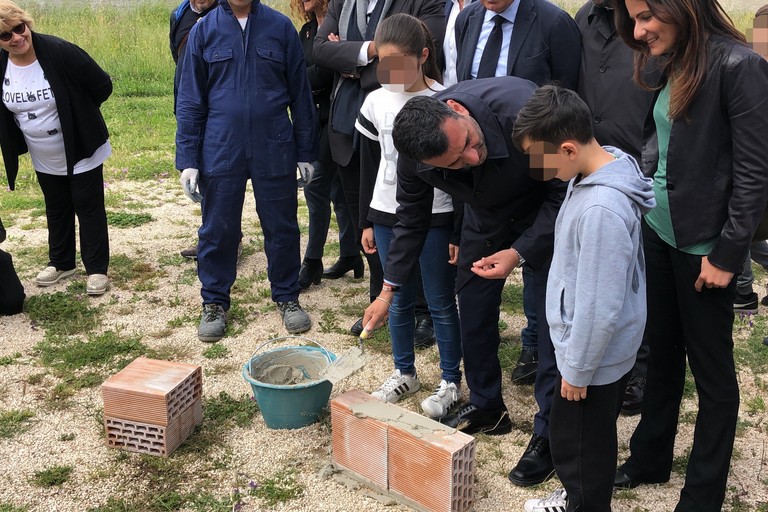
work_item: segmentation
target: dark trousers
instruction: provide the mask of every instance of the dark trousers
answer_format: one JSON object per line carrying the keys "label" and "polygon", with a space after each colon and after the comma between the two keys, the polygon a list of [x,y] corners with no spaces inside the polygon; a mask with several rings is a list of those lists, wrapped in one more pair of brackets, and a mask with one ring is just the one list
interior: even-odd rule
{"label": "dark trousers", "polygon": [[37,178],[44,196],[48,228],[49,260],[48,266],[53,266],[60,270],[69,270],[75,268],[76,243],[75,238],[75,216],[78,216],[81,257],[87,274],[107,274],[109,260],[109,243],[107,221],[104,200],[103,165],[99,166],[86,172],[70,176],[58,176],[37,172]]}
{"label": "dark trousers", "polygon": [[335,163],[318,161],[314,163],[315,172],[313,180],[304,187],[304,193],[309,213],[309,229],[305,257],[311,259],[321,259],[323,254],[331,219],[331,202],[334,209],[339,230],[339,257],[353,257],[359,254],[359,244],[350,217],[350,212],[347,206]]}
{"label": "dark trousers", "polygon": [[8,253],[0,250],[0,315],[13,315],[21,312],[23,308],[23,302],[25,298],[25,293],[14,267],[11,255]]}
{"label": "dark trousers", "polygon": [[230,305],[230,291],[236,277],[237,249],[241,236],[242,213],[247,179],[252,180],[257,212],[264,238],[264,249],[267,260],[267,272],[271,287],[272,300],[278,302],[297,300],[299,292],[298,277],[300,265],[300,237],[297,216],[297,198],[296,179],[293,174],[281,176],[259,176],[255,171],[251,177],[244,169],[242,172],[223,175],[212,175],[201,171],[199,186],[202,196],[202,225],[199,230],[198,259],[198,275],[201,282],[201,294],[204,304],[213,303],[220,304],[226,311]]}
{"label": "dark trousers", "polygon": [[567,512],[610,512],[618,447],[616,421],[622,405],[624,392],[629,374],[611,384],[596,386],[588,386],[586,400],[569,401],[561,396],[560,390],[562,377],[558,374],[556,381],[551,412],[550,433],[550,446],[556,473],[567,493]]}
{"label": "dark trousers", "polygon": [[739,403],[739,392],[733,356],[732,326],[734,317],[735,279],[725,288],[695,291],[694,284],[700,272],[701,257],[684,253],[668,245],[643,222],[644,247],[647,265],[647,291],[648,313],[646,332],[650,345],[647,381],[641,419],[630,441],[631,455],[623,467],[625,474],[640,482],[664,482],[669,479],[673,460],[673,450],[686,372],[686,356],[695,380],[699,401],[699,407],[685,481],[676,511],[720,512],[724,499],[727,477],[733,448]]}
{"label": "dark trousers", "polygon": [[[501,392],[502,374],[498,354],[500,339],[498,326],[501,297],[505,281],[484,279],[474,275],[458,290],[460,324],[466,382],[470,390],[470,402],[480,408],[496,410],[505,407]],[[539,354],[539,363],[534,392],[539,409],[534,418],[534,431],[545,438],[549,438],[549,419],[557,370],[545,312],[546,290],[548,267],[533,272],[533,281],[538,318]]]}
{"label": "dark trousers", "polygon": [[[349,164],[345,166],[338,165],[338,172],[354,231],[357,245],[360,246],[361,236],[361,229],[359,223],[359,219],[360,203],[359,199],[360,181],[360,152],[356,150],[353,154]],[[383,269],[381,263],[377,254],[364,254],[367,261],[369,269],[369,286],[370,300],[372,301],[380,294],[383,282]]]}

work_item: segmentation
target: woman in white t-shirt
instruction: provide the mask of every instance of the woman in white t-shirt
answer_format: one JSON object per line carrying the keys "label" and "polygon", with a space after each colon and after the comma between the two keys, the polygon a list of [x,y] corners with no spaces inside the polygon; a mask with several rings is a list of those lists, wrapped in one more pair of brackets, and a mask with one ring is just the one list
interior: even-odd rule
{"label": "woman in white t-shirt", "polygon": [[[431,77],[439,77],[432,40],[427,27],[418,19],[406,14],[395,14],[380,22],[374,39],[379,59],[377,75],[382,88],[370,93],[365,99],[355,125],[361,136],[361,159],[360,224],[363,229],[362,244],[367,254],[378,252],[381,262],[385,264],[397,217],[397,154],[391,136],[395,116],[410,98],[421,95],[431,95],[445,88]],[[440,357],[441,381],[434,393],[421,403],[424,413],[433,418],[443,417],[459,399],[461,375],[460,370],[461,350],[458,317],[454,294],[455,268],[450,262],[449,245],[453,227],[453,207],[451,197],[435,189],[432,210],[432,220],[420,258],[420,265],[424,292],[434,325],[434,330]],[[397,289],[389,309],[389,323],[395,371],[372,395],[384,401],[394,402],[419,390],[421,385],[416,373],[413,335],[415,322],[414,305],[419,283],[412,279]]]}
{"label": "woman in white t-shirt", "polygon": [[14,190],[19,155],[28,151],[45,199],[48,228],[49,263],[34,281],[40,286],[49,286],[75,273],[75,216],[79,222],[80,247],[82,260],[88,277],[86,289],[89,295],[102,295],[108,288],[109,241],[104,200],[103,163],[111,153],[107,130],[99,108],[112,92],[111,78],[84,51],[75,45],[56,37],[32,32],[33,21],[30,15],[11,1],[0,0],[0,92],[3,105],[0,109],[0,144],[10,188]]}

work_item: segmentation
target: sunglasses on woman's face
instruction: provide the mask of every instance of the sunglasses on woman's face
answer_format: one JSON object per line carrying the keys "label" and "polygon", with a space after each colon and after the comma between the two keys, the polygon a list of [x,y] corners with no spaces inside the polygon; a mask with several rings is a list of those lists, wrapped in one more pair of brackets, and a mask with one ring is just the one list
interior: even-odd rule
{"label": "sunglasses on woman's face", "polygon": [[21,23],[14,27],[9,31],[0,33],[0,41],[7,42],[11,40],[14,34],[22,35],[25,32],[27,27],[25,22],[21,22]]}

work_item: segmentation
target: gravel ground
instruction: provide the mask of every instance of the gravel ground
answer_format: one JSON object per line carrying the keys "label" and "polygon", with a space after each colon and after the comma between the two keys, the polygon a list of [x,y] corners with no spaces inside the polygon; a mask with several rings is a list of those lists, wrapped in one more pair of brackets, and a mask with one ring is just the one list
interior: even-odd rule
{"label": "gravel ground", "polygon": [[[109,498],[131,497],[152,492],[143,476],[147,458],[106,448],[99,420],[102,404],[98,387],[81,390],[61,409],[44,407],[44,397],[58,381],[36,358],[32,348],[43,339],[44,330],[31,324],[26,314],[0,318],[0,357],[22,353],[12,364],[0,367],[0,411],[30,409],[36,413],[30,429],[10,439],[0,439],[0,510],[11,504],[37,511],[80,511],[106,504]],[[112,255],[125,254],[165,273],[153,289],[138,291],[114,286],[104,297],[89,299],[104,309],[98,331],[115,330],[123,334],[141,334],[146,345],[178,354],[176,360],[204,366],[204,397],[210,399],[223,391],[236,398],[251,392],[239,369],[261,342],[284,333],[278,314],[265,299],[252,313],[243,331],[222,340],[229,353],[222,359],[206,359],[201,353],[209,346],[196,339],[196,326],[199,315],[199,282],[189,278],[193,264],[173,257],[194,240],[200,209],[187,201],[174,180],[142,183],[112,182],[106,192],[128,211],[150,213],[155,220],[138,228],[110,229]],[[327,418],[315,425],[292,431],[268,430],[259,415],[250,426],[229,428],[213,452],[203,456],[181,450],[169,460],[186,475],[178,485],[179,493],[205,489],[222,498],[236,487],[247,490],[247,482],[262,480],[283,471],[293,471],[297,482],[305,489],[300,497],[269,506],[256,497],[242,496],[242,510],[334,511],[377,511],[410,510],[364,487],[325,476],[323,469],[329,463],[330,423]],[[478,437],[476,507],[479,512],[521,510],[525,499],[544,496],[557,487],[556,480],[530,490],[512,486],[505,476],[522,453],[530,435],[535,406],[531,387],[514,387],[505,378],[504,395],[517,429],[502,437]],[[741,368],[743,428],[738,433],[725,510],[768,510],[766,443],[766,414],[754,405],[765,393],[767,377]],[[302,303],[315,320],[309,336],[338,354],[357,342],[353,337],[320,329],[321,316],[343,329],[356,319],[338,304],[364,300],[366,281],[323,281],[301,296]],[[669,484],[648,486],[616,495],[614,511],[673,510],[684,477],[675,472]],[[4,249],[12,254],[30,247],[45,247],[47,234],[43,218],[20,215],[13,217]],[[247,248],[262,246],[252,196],[246,199],[244,227],[246,254],[239,265],[239,276],[254,276],[267,268],[263,252]],[[333,395],[355,388],[371,391],[391,372],[391,356],[372,350],[373,358],[361,371],[336,386]],[[419,403],[439,381],[436,347],[417,352],[417,363],[424,390],[405,400],[404,407],[419,412]],[[39,259],[15,258],[28,295],[66,290],[67,282],[42,290],[31,281],[45,262]],[[58,465],[74,467],[70,480],[60,487],[40,488],[29,482],[36,471]],[[629,438],[638,418],[619,419],[620,459],[626,458]],[[693,425],[683,420],[679,428],[676,456],[683,456],[690,447]],[[516,339],[524,317],[504,314],[508,336]],[[262,279],[246,283],[255,292],[269,288]],[[189,315],[181,327],[169,328],[168,320]],[[695,401],[688,400],[683,403],[684,414],[695,410]],[[748,326],[737,332],[737,343],[747,337]],[[73,440],[62,440],[62,434],[74,434]],[[82,269],[73,279],[85,280]],[[45,372],[41,381],[29,378]],[[519,273],[509,279],[519,283]],[[326,265],[336,259],[328,254]]]}

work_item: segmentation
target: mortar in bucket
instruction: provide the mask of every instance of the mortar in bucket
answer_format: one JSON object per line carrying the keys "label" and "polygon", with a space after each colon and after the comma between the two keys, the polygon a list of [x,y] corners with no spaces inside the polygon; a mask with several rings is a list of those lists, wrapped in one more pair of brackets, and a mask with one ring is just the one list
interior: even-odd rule
{"label": "mortar in bucket", "polygon": [[[250,384],[262,415],[268,428],[275,429],[293,429],[302,427],[318,421],[322,411],[327,405],[332,389],[332,383],[320,377],[320,373],[336,359],[336,355],[330,352],[314,340],[298,336],[288,336],[269,340],[258,347],[247,363],[243,365],[242,374],[245,380]],[[318,346],[290,346],[280,347],[259,353],[265,346],[287,340],[305,340]]]}

